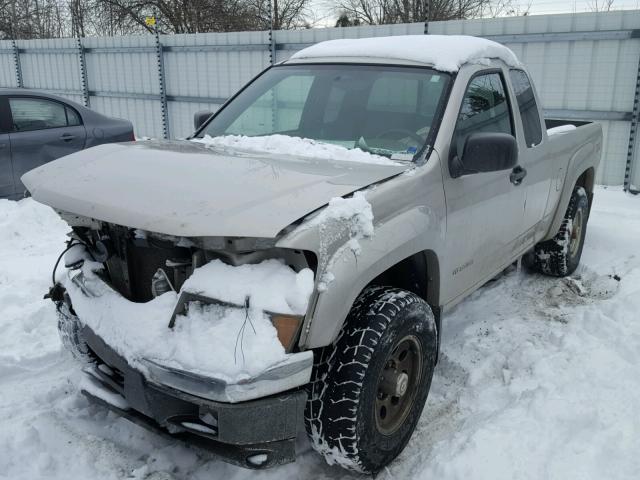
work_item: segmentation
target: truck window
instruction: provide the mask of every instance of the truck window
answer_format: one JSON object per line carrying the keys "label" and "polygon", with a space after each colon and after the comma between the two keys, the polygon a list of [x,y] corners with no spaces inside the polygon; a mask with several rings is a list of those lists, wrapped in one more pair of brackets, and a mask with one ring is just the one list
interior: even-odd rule
{"label": "truck window", "polygon": [[532,87],[529,79],[526,73],[521,70],[510,70],[510,76],[511,82],[515,93],[523,127],[525,140],[527,147],[533,147],[541,143],[542,139],[542,132],[539,112]]}
{"label": "truck window", "polygon": [[468,134],[478,132],[489,132],[513,134],[513,124],[502,77],[498,72],[492,72],[474,77],[468,85],[462,104],[456,125],[452,146],[455,150],[454,154],[461,154]]}

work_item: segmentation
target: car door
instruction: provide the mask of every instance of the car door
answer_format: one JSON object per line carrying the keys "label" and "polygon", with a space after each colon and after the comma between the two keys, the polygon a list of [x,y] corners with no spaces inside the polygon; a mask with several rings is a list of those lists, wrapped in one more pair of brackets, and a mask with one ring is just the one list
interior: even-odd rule
{"label": "car door", "polygon": [[[474,173],[452,178],[448,168],[443,168],[443,175],[447,214],[447,226],[445,268],[443,279],[446,283],[444,291],[450,292],[446,302],[453,301],[478,284],[497,272],[512,259],[514,247],[521,231],[525,199],[524,189],[511,182],[512,170]],[[462,152],[468,135],[478,132],[486,132],[514,134],[513,113],[505,85],[503,70],[496,70],[478,72],[469,79],[462,100],[449,150],[449,160]]]}
{"label": "car door", "polygon": [[518,107],[520,121],[516,123],[518,129],[519,149],[519,162],[528,173],[521,184],[525,191],[525,208],[523,216],[523,233],[526,234],[527,244],[533,245],[535,230],[543,219],[551,186],[551,180],[554,176],[552,171],[553,165],[553,158],[548,150],[543,147],[543,125],[533,87],[526,72],[521,69],[509,69],[509,77],[515,100],[514,107]]}
{"label": "car door", "polygon": [[11,154],[9,134],[10,123],[8,113],[8,108],[6,102],[6,98],[0,96],[0,198],[12,197],[14,193],[14,186],[13,173],[11,161]]}
{"label": "car door", "polygon": [[63,156],[73,153],[84,148],[86,139],[86,134],[81,117],[77,111],[68,105],[58,101],[42,97],[32,96],[12,96],[7,99],[11,118],[11,130],[9,134],[15,186],[17,192],[24,192],[24,187],[20,179],[23,174],[32,169]]}

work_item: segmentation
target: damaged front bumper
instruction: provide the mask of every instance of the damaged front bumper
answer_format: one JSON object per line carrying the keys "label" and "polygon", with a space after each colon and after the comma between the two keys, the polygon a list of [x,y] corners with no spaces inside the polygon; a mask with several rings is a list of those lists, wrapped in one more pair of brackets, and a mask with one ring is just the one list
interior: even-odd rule
{"label": "damaged front bumper", "polygon": [[[253,377],[234,382],[175,369],[147,360],[141,362],[144,368],[136,369],[75,316],[69,295],[65,291],[63,304],[59,306],[61,331],[74,332],[75,341],[81,345],[80,351],[74,352],[88,361],[84,369],[87,377],[80,388],[84,395],[136,423],[165,434],[169,434],[205,448],[220,456],[225,461],[249,468],[263,468],[295,461],[295,441],[304,411],[307,393],[299,387],[309,382],[313,361],[312,352],[302,352],[289,355],[285,361]],[[99,289],[92,289],[81,273],[72,277],[72,281],[89,297],[99,296]]]}
{"label": "damaged front bumper", "polygon": [[[287,355],[285,360],[268,368],[257,375],[232,382],[210,376],[205,376],[171,367],[165,366],[151,360],[145,359],[139,360],[145,370],[146,379],[151,383],[166,386],[211,400],[216,401],[233,403],[246,401],[259,398],[289,390],[305,385],[309,382],[313,366],[313,354],[310,350]],[[100,297],[106,287],[119,296],[106,282],[93,279],[89,281],[81,271],[75,271],[70,277],[71,281],[78,287],[85,296],[91,298]],[[71,300],[67,294],[65,300],[70,308]],[[178,306],[184,301],[182,296],[178,301]],[[187,293],[186,298],[192,297]]]}

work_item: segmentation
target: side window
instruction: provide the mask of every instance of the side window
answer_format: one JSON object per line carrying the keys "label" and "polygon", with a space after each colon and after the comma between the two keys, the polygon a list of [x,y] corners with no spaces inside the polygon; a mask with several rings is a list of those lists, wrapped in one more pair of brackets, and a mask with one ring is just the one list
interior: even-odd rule
{"label": "side window", "polygon": [[526,73],[521,70],[510,70],[510,76],[511,82],[515,93],[520,114],[522,121],[526,145],[532,147],[542,142],[542,132],[539,112],[538,108],[530,81]]}
{"label": "side window", "polygon": [[67,126],[67,116],[65,107],[62,103],[39,98],[10,98],[9,101],[13,122],[13,130],[18,131],[24,131],[35,130]]}
{"label": "side window", "polygon": [[78,126],[82,124],[82,122],[79,115],[74,109],[67,106],[66,108],[67,122],[67,126]]}
{"label": "side window", "polygon": [[482,132],[489,132],[513,134],[511,115],[502,78],[499,73],[489,73],[474,77],[469,84],[466,91],[456,125],[453,146],[456,150],[456,154],[460,155],[463,150],[465,140],[471,133]]}

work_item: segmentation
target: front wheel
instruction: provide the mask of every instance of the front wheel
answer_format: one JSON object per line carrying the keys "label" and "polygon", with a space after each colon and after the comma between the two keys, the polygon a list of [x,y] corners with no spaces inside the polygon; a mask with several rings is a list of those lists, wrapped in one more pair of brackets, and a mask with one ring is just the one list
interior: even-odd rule
{"label": "front wheel", "polygon": [[349,469],[365,473],[376,473],[387,465],[402,451],[412,435],[424,406],[431,383],[437,355],[437,334],[434,316],[428,304],[417,295],[400,289],[384,287],[373,287],[364,291],[355,303],[339,337],[333,345],[325,348],[318,354],[305,415],[305,424],[313,446],[331,464],[338,464]]}
{"label": "front wheel", "polygon": [[583,187],[575,187],[562,223],[558,232],[554,238],[535,245],[533,261],[534,268],[545,274],[558,277],[568,276],[574,272],[579,264],[583,248],[589,212],[589,202],[587,194]]}

